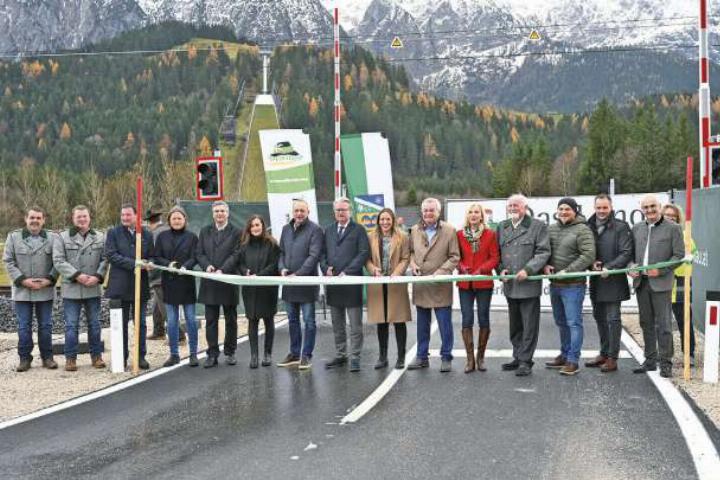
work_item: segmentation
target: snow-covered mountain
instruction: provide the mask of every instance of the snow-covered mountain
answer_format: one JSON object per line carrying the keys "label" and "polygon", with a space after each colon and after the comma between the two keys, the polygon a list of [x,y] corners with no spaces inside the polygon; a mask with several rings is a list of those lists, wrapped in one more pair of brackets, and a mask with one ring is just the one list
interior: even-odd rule
{"label": "snow-covered mountain", "polygon": [[[356,42],[405,66],[417,84],[427,89],[476,101],[499,102],[515,84],[516,75],[528,77],[528,71],[541,69],[549,77],[537,78],[538,83],[552,83],[555,77],[564,77],[570,67],[581,83],[587,75],[605,76],[605,71],[585,71],[577,67],[585,61],[606,69],[614,61],[623,64],[629,62],[649,68],[648,75],[659,74],[657,83],[644,82],[639,90],[621,92],[613,79],[607,79],[608,88],[597,93],[619,100],[656,92],[666,88],[692,88],[697,70],[691,66],[697,54],[697,3],[686,0],[482,0],[359,0],[366,7],[361,17],[357,8],[345,12],[340,4],[341,22]],[[568,104],[549,107],[563,109],[590,106],[598,98],[589,98],[586,105]],[[390,43],[396,35],[403,41],[403,49],[390,49]],[[597,50],[618,49],[637,50],[624,53],[598,53]],[[685,82],[679,81],[681,71],[668,72],[666,68],[677,68],[685,72]],[[529,39],[532,31],[539,33],[540,40]],[[333,0],[325,0],[325,5],[330,9]],[[675,81],[667,83],[665,77],[672,77]],[[605,58],[589,60],[592,55]],[[512,104],[517,95],[508,98]]]}
{"label": "snow-covered mountain", "polygon": [[39,0],[0,0],[0,52],[7,55],[17,52],[34,52],[76,48],[141,27],[145,24],[146,16],[135,0]]}
{"label": "snow-covered mountain", "polygon": [[296,40],[321,42],[332,36],[332,19],[326,8],[317,0],[139,0],[137,1],[153,23],[168,20],[174,20],[196,24],[232,26],[238,36],[264,43],[272,43]]}
{"label": "snow-covered mountain", "polygon": [[[42,51],[77,47],[152,23],[171,19],[196,24],[231,26],[239,36],[267,45],[288,42],[330,44],[332,33],[331,8],[340,7],[340,20],[351,41],[406,67],[416,85],[443,94],[479,102],[491,102],[519,108],[565,110],[589,107],[604,95],[618,101],[638,96],[674,89],[694,90],[697,80],[697,1],[688,0],[65,0],[0,0],[0,51],[4,53]],[[636,51],[621,53],[600,53],[596,50],[621,48]],[[405,44],[401,49],[389,48],[395,35]],[[538,31],[540,40],[530,40],[531,31]],[[710,43],[718,43],[716,26]]]}

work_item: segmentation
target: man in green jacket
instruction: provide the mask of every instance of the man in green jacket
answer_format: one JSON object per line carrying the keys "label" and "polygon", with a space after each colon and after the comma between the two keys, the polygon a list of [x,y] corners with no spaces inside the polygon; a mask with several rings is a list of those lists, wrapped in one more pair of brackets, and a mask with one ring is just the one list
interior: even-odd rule
{"label": "man in green jacket", "polygon": [[[562,198],[558,204],[557,214],[558,222],[548,228],[551,247],[550,261],[544,270],[545,274],[580,272],[585,271],[595,261],[596,251],[594,236],[583,216],[579,214],[579,207],[573,198]],[[554,319],[559,329],[561,344],[561,353],[553,360],[546,363],[546,367],[560,369],[560,373],[566,375],[574,375],[577,371],[583,340],[582,311],[586,288],[586,277],[555,279],[551,281],[550,293]]]}

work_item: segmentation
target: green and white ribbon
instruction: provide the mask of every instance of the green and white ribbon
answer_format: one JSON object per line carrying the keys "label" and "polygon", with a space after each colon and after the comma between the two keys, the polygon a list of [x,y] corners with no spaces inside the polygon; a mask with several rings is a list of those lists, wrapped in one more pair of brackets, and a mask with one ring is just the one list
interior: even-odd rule
{"label": "green and white ribbon", "polygon": [[[511,280],[515,279],[515,274],[503,275],[476,275],[464,274],[413,276],[352,276],[348,275],[334,276],[250,276],[211,273],[153,265],[155,269],[182,275],[186,275],[241,286],[294,286],[329,285],[366,285],[389,284],[417,284],[466,281]],[[683,263],[692,263],[693,255],[689,255],[681,260],[666,261],[644,266],[636,266],[620,269],[597,271],[589,271],[566,273],[559,273],[548,275],[529,275],[526,280],[567,280],[587,277],[626,274],[630,272],[639,272],[656,269],[671,268]]]}

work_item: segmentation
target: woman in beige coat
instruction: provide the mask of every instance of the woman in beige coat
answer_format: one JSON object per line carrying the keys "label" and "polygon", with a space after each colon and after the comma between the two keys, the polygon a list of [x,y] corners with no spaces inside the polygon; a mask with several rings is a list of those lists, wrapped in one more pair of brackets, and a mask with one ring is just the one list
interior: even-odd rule
{"label": "woman in beige coat", "polygon": [[[367,285],[367,310],[368,322],[377,324],[379,347],[379,359],[374,368],[379,369],[388,367],[387,354],[390,322],[394,325],[396,337],[398,355],[395,368],[400,369],[404,368],[407,331],[405,323],[411,321],[411,315],[407,284],[384,284],[380,285]],[[410,251],[408,237],[397,226],[394,212],[386,207],[379,213],[375,230],[371,231],[368,236],[370,248],[370,255],[365,267],[372,276],[393,276],[404,275],[409,265]]]}

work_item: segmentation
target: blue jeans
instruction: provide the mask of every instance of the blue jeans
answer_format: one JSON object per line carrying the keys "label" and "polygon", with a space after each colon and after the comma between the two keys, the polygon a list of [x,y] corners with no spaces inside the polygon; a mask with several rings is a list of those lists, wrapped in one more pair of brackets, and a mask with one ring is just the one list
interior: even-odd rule
{"label": "blue jeans", "polygon": [[32,335],[32,328],[33,308],[38,321],[38,342],[42,360],[52,358],[52,316],[53,300],[36,302],[20,301],[14,301],[15,314],[18,322],[18,353],[21,360],[32,358],[31,353],[34,347]]}
{"label": "blue jeans", "polygon": [[581,352],[583,340],[583,329],[582,310],[586,287],[584,284],[559,287],[551,285],[550,293],[554,319],[559,331],[561,343],[561,355],[565,358],[568,363],[578,364]]}
{"label": "blue jeans", "polygon": [[441,348],[440,353],[442,358],[448,360],[452,360],[452,349],[454,341],[451,314],[451,306],[431,308],[425,308],[417,306],[417,341],[418,345],[417,352],[417,358],[421,360],[427,360],[429,353],[431,314],[434,309],[440,333],[441,341]]}
{"label": "blue jeans", "polygon": [[63,298],[63,304],[65,327],[65,342],[64,353],[66,358],[76,359],[78,351],[78,339],[81,309],[84,308],[88,324],[88,343],[91,356],[95,357],[100,355],[104,352],[101,343],[101,330],[99,314],[100,313],[101,301],[99,297],[94,298],[80,299],[73,299]]}
{"label": "blue jeans", "polygon": [[166,303],[165,306],[167,317],[168,335],[170,350],[170,355],[179,356],[178,344],[180,331],[179,324],[179,311],[182,306],[185,318],[187,331],[189,339],[189,348],[190,354],[197,354],[198,338],[198,328],[195,313],[195,304],[172,305]]}
{"label": "blue jeans", "polygon": [[[314,349],[316,332],[315,313],[315,302],[303,303],[285,302],[289,322],[290,344],[290,354],[297,357],[301,356],[311,358]],[[300,324],[300,314],[301,310],[305,325],[304,340]]]}
{"label": "blue jeans", "polygon": [[490,328],[490,306],[493,290],[489,289],[469,290],[459,289],[459,296],[462,319],[462,328],[472,328],[474,323],[474,304],[477,304],[477,310],[478,326],[481,328]]}

